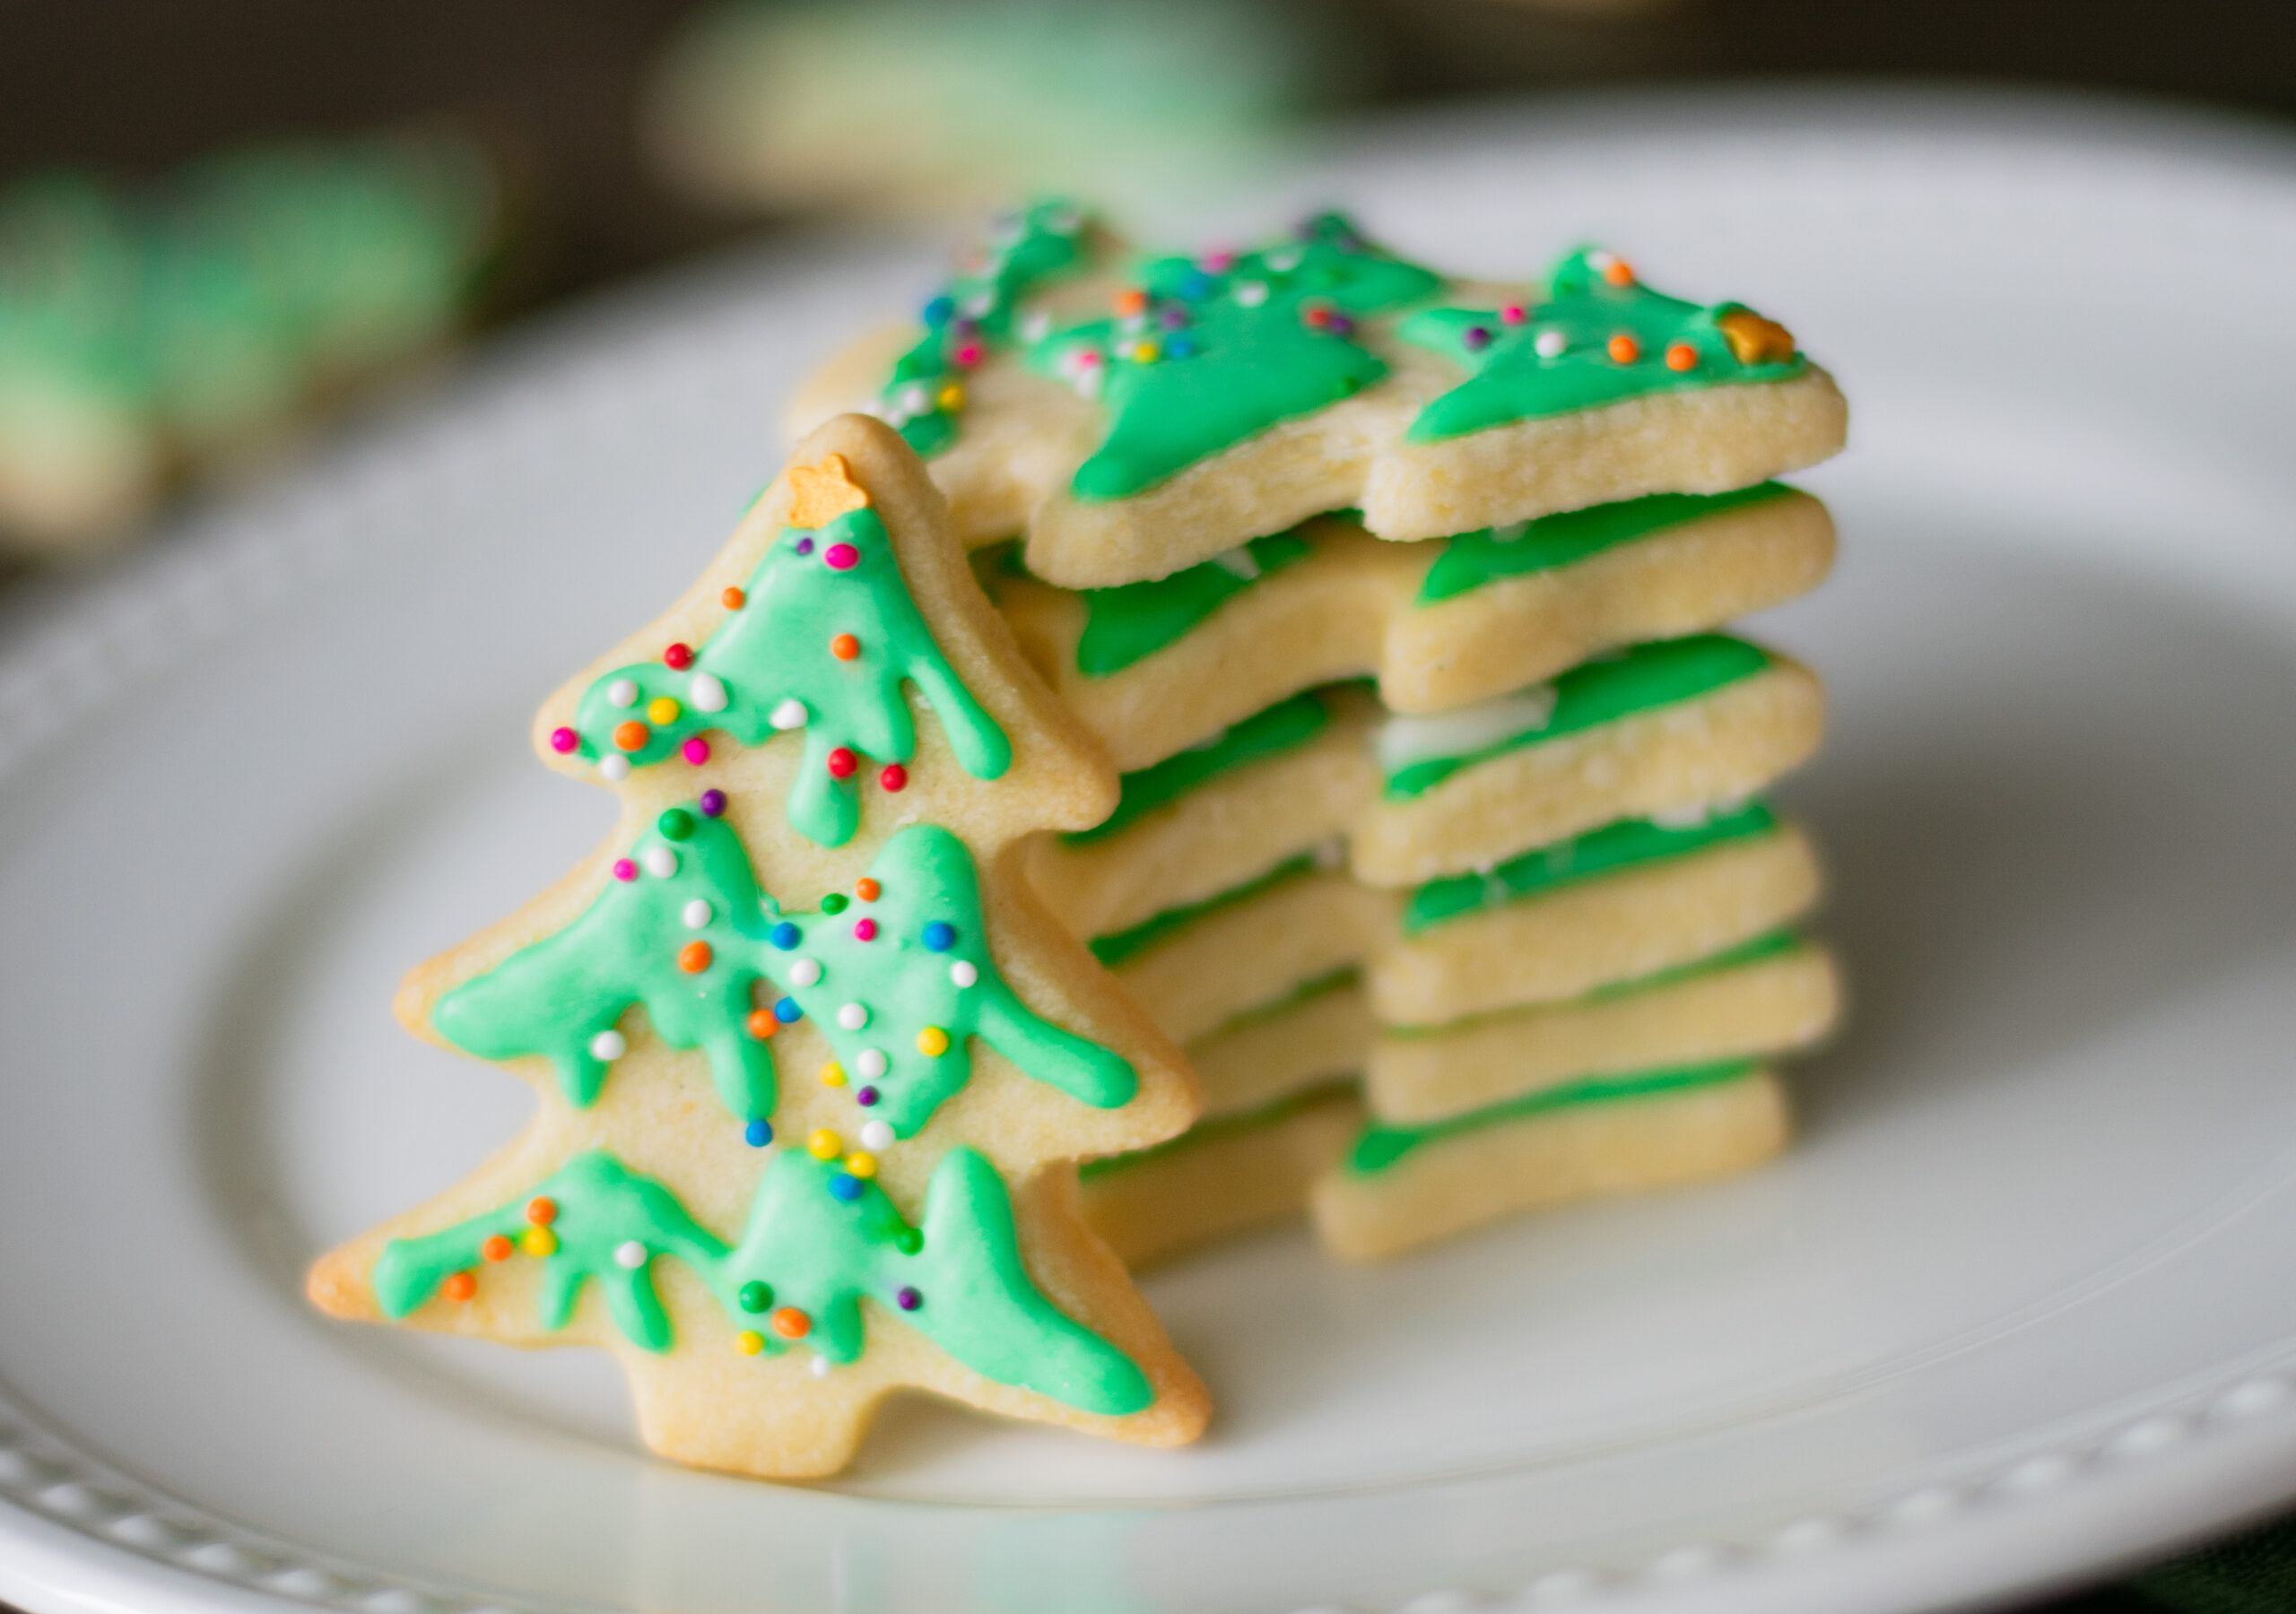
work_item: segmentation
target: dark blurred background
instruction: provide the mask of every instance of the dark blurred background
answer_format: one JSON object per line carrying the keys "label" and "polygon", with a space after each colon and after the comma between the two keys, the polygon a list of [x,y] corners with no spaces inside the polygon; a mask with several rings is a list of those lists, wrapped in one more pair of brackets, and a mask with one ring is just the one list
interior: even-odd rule
{"label": "dark blurred background", "polygon": [[[1276,147],[1321,119],[1469,97],[1692,81],[1804,79],[1998,81],[2187,100],[2286,118],[2296,114],[2296,31],[2284,0],[1138,0],[1073,8],[1025,0],[0,0],[0,543],[26,566],[135,538],[223,464],[270,463],[246,447],[310,430],[395,365],[665,264],[826,213],[919,215],[1048,182],[1152,185],[1161,161],[1204,165]],[[2296,1611],[2296,1543],[2269,1536],[2051,1606],[2053,1614]],[[376,134],[448,143],[484,175],[483,216],[434,169],[344,166]],[[403,247],[405,272],[387,287],[344,280],[343,240]],[[24,487],[10,516],[10,434],[34,464],[80,453],[77,483]],[[213,184],[216,153],[301,151],[300,169],[243,167]],[[222,374],[243,404],[225,420],[185,412],[182,395],[213,396]],[[295,222],[348,197],[316,238]]]}

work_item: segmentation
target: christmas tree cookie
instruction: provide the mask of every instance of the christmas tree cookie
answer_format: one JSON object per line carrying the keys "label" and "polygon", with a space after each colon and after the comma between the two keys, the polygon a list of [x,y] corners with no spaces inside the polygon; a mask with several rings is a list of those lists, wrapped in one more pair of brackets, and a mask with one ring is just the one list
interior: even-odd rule
{"label": "christmas tree cookie", "polygon": [[1019,877],[1019,842],[1034,831],[1089,829],[1116,805],[1117,779],[1101,750],[1034,678],[978,588],[917,455],[886,424],[850,416],[822,426],[759,501],[695,589],[544,705],[535,740],[552,766],[614,791],[622,821],[596,855],[517,915],[412,973],[398,1006],[411,1030],[504,1066],[535,1087],[535,1118],[472,1178],[322,1259],[309,1287],[324,1310],[526,1345],[581,1342],[613,1349],[631,1375],[644,1439],[665,1456],[767,1476],[824,1475],[849,1461],[878,1402],[904,1388],[1147,1445],[1187,1442],[1205,1422],[1205,1394],[1077,1208],[1076,1159],[1152,1147],[1187,1128],[1200,1103],[1186,1063]]}
{"label": "christmas tree cookie", "polygon": [[[1841,446],[1847,412],[1830,378],[1802,354],[1786,328],[1736,303],[1699,304],[1649,290],[1615,255],[1591,249],[1570,254],[1536,286],[1478,286],[1453,282],[1378,247],[1343,217],[1311,218],[1290,239],[1250,250],[1141,259],[1091,287],[1108,300],[1080,318],[1081,282],[1064,301],[1021,299],[1020,343],[971,341],[962,414],[932,429],[934,464],[969,542],[1023,534],[1029,570],[1061,586],[1093,589],[1162,577],[1332,510],[1354,508],[1370,534],[1393,541],[1447,537],[1658,492],[1726,493],[1826,458]],[[882,338],[832,362],[796,403],[801,425],[837,407],[885,406]],[[936,304],[926,305],[925,344],[931,345]]]}

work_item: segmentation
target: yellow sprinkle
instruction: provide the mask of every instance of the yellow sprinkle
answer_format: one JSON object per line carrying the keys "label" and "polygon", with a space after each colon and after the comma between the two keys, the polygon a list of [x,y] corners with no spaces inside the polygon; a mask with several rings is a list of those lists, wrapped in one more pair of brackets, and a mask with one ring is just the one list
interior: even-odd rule
{"label": "yellow sprinkle", "polygon": [[828,1129],[820,1129],[811,1135],[808,1143],[809,1151],[814,1158],[824,1160],[832,1159],[841,1151],[841,1141],[837,1133]]}
{"label": "yellow sprinkle", "polygon": [[742,1354],[752,1356],[761,1353],[765,1341],[761,1334],[753,1331],[745,1331],[737,1335],[735,1341],[736,1348]]}
{"label": "yellow sprinkle", "polygon": [[928,1025],[919,1032],[917,1037],[917,1046],[919,1052],[928,1057],[938,1057],[946,1052],[950,1046],[950,1038],[944,1029]]}
{"label": "yellow sprinkle", "polygon": [[961,384],[951,382],[941,388],[936,396],[936,404],[944,412],[954,412],[962,409],[965,402],[965,393]]}
{"label": "yellow sprinkle", "polygon": [[538,1257],[546,1257],[555,1253],[559,1247],[559,1239],[552,1230],[544,1227],[531,1227],[520,1236],[520,1245],[528,1254]]}
{"label": "yellow sprinkle", "polygon": [[1152,341],[1142,341],[1133,345],[1129,351],[1129,356],[1137,362],[1148,363],[1156,361],[1161,354],[1160,345]]}
{"label": "yellow sprinkle", "polygon": [[874,1155],[862,1151],[856,1151],[846,1159],[845,1167],[849,1174],[857,1178],[866,1179],[874,1177],[877,1170],[877,1162]]}
{"label": "yellow sprinkle", "polygon": [[674,698],[660,697],[649,702],[647,710],[649,721],[657,726],[667,725],[676,721],[682,713],[682,706]]}
{"label": "yellow sprinkle", "polygon": [[823,1066],[819,1073],[819,1080],[823,1085],[834,1088],[845,1086],[848,1075],[840,1063],[831,1062]]}

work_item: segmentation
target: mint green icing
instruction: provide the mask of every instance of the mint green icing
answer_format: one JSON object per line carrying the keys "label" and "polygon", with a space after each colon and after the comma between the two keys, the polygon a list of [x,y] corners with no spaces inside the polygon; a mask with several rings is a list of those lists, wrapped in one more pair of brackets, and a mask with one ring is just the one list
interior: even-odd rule
{"label": "mint green icing", "polygon": [[1141,492],[1190,465],[1281,421],[1316,412],[1384,377],[1386,363],[1352,337],[1354,318],[1389,311],[1435,294],[1441,282],[1431,271],[1394,259],[1367,244],[1344,219],[1326,214],[1307,223],[1297,242],[1236,256],[1166,257],[1148,262],[1138,279],[1147,304],[1141,311],[1062,329],[1028,350],[1031,365],[1064,377],[1106,404],[1109,427],[1099,448],[1076,471],[1071,486],[1081,500],[1111,500]]}
{"label": "mint green icing", "polygon": [[[687,809],[672,809],[640,836],[617,864],[633,878],[610,878],[604,890],[571,924],[441,996],[432,1011],[432,1025],[450,1043],[489,1061],[540,1054],[553,1062],[566,1099],[581,1107],[596,1102],[611,1063],[593,1046],[634,1003],[644,1008],[656,1036],[672,1047],[706,1049],[719,1095],[729,1112],[744,1121],[767,1118],[776,1105],[775,1069],[768,1045],[748,1032],[754,985],[763,976],[758,932],[761,898],[747,854],[730,827]],[[710,948],[709,967],[696,973],[681,968],[680,954],[696,941]],[[709,917],[699,929],[685,924],[687,909],[696,900],[708,904]]]}
{"label": "mint green icing", "polygon": [[[878,1184],[804,1151],[778,1148],[767,1158],[743,1237],[732,1247],[696,1222],[669,1189],[600,1150],[578,1157],[535,1190],[554,1202],[555,1251],[542,1259],[541,1323],[553,1332],[565,1326],[584,1281],[599,1280],[616,1326],[633,1342],[659,1353],[675,1343],[652,1278],[652,1261],[666,1254],[687,1263],[763,1355],[779,1355],[791,1346],[771,1320],[787,1310],[804,1315],[803,1344],[839,1366],[857,1359],[866,1341],[861,1301],[871,1300],[987,1378],[1033,1391],[1086,1411],[1117,1417],[1143,1410],[1154,1401],[1153,1387],[1127,1356],[1061,1312],[1033,1285],[1019,1251],[1009,1196],[994,1166],[973,1148],[952,1148],[932,1173],[920,1224],[912,1228]],[[516,1238],[527,1225],[529,1196],[436,1234],[388,1243],[375,1264],[370,1283],[385,1314],[400,1318],[430,1298],[453,1272],[485,1271],[483,1245],[494,1234]],[[625,1266],[624,1247],[635,1243],[643,1259]]]}
{"label": "mint green icing", "polygon": [[[972,1037],[980,1037],[1026,1074],[1097,1108],[1120,1107],[1136,1092],[1137,1075],[1121,1056],[1045,1020],[1023,1004],[1002,976],[988,945],[975,865],[965,843],[939,825],[913,825],[892,835],[870,868],[879,894],[870,902],[840,898],[839,913],[785,914],[759,887],[740,837],[724,820],[673,807],[616,863],[619,874],[575,923],[441,997],[432,1023],[450,1042],[490,1060],[544,1054],[557,1065],[568,1100],[584,1107],[596,1101],[611,1062],[595,1046],[632,1002],[644,1005],[657,1036],[674,1048],[705,1047],[726,1108],[744,1121],[768,1118],[776,1100],[770,1045],[750,1033],[754,983],[765,979],[827,1038],[865,1112],[909,1137],[970,1079]],[[706,968],[687,970],[680,956],[697,941],[709,949]],[[927,1055],[918,1039],[930,1028],[946,1037],[944,1051]],[[698,900],[709,909],[701,926],[689,924],[689,908]],[[850,1004],[862,1011],[862,1023],[848,1027],[839,1017]]]}
{"label": "mint green icing", "polygon": [[1211,740],[1147,768],[1122,776],[1118,805],[1101,824],[1062,837],[1067,844],[1089,844],[1118,833],[1146,815],[1232,769],[1291,751],[1309,742],[1326,725],[1329,714],[1313,694],[1301,694],[1238,722]]}
{"label": "mint green icing", "polygon": [[1463,594],[1502,578],[1562,568],[1626,542],[1716,514],[1787,495],[1791,490],[1778,482],[1765,482],[1719,495],[1661,493],[1552,515],[1501,527],[1483,529],[1449,537],[1422,583],[1417,602],[1425,605]]}
{"label": "mint green icing", "polygon": [[1280,885],[1313,872],[1317,864],[1312,855],[1303,855],[1282,863],[1256,879],[1202,900],[1161,911],[1138,924],[1090,940],[1089,948],[1105,967],[1115,968],[1197,921],[1251,899]]}
{"label": "mint green icing", "polygon": [[1313,545],[1294,534],[1279,534],[1249,541],[1239,550],[1159,579],[1082,592],[1087,619],[1074,652],[1077,669],[1088,677],[1105,677],[1133,664],[1177,640],[1207,620],[1228,600],[1262,578],[1309,556]]}
{"label": "mint green icing", "polygon": [[1545,1089],[1423,1125],[1409,1126],[1374,1123],[1360,1134],[1348,1158],[1347,1169],[1359,1174],[1372,1174],[1391,1167],[1420,1147],[1470,1132],[1531,1119],[1574,1106],[1647,1098],[1716,1084],[1743,1077],[1758,1068],[1752,1060],[1739,1060],[1593,1079]]}
{"label": "mint green icing", "polygon": [[998,219],[977,263],[948,282],[923,308],[924,334],[896,362],[881,395],[880,411],[918,454],[930,457],[945,451],[956,440],[963,405],[943,403],[944,390],[994,350],[1008,347],[1014,339],[1013,322],[1019,302],[1044,286],[1078,270],[1083,263],[1087,217],[1072,204],[1054,199]]}
{"label": "mint green icing", "polygon": [[1431,758],[1410,763],[1385,777],[1385,794],[1393,800],[1421,794],[1458,771],[1511,751],[1543,743],[1642,711],[1704,696],[1729,683],[1761,672],[1770,664],[1768,654],[1751,643],[1724,635],[1708,634],[1646,643],[1582,664],[1553,680],[1554,705],[1546,724],[1463,755]]}
{"label": "mint green icing", "polygon": [[[1113,1052],[1047,1022],[1024,1005],[1004,980],[988,947],[972,856],[961,840],[936,824],[907,827],[891,838],[870,869],[880,892],[874,901],[855,901],[836,915],[791,916],[794,937],[770,924],[761,965],[828,1038],[857,1098],[865,1090],[875,1098],[865,1116],[884,1119],[900,1137],[910,1136],[970,1078],[970,1037],[979,1036],[1025,1073],[1098,1108],[1119,1107],[1135,1096],[1138,1079],[1129,1064]],[[946,1033],[946,1052],[927,1056],[917,1039],[929,1027]],[[818,982],[799,985],[796,968],[804,959],[822,967]],[[839,1012],[857,1004],[867,1017],[858,1028],[840,1024]],[[949,927],[944,947],[929,946],[926,927],[936,923]],[[959,965],[974,973],[970,985],[955,979]],[[859,939],[864,921],[875,925],[874,940]],[[872,1052],[885,1060],[885,1070],[873,1074]]]}
{"label": "mint green icing", "polygon": [[1250,1109],[1207,1117],[1179,1135],[1144,1149],[1085,1161],[1079,1168],[1079,1181],[1089,1182],[1111,1176],[1131,1167],[1165,1158],[1213,1142],[1267,1129],[1331,1100],[1354,1093],[1358,1078],[1342,1077],[1315,1084]]}
{"label": "mint green icing", "polygon": [[[1587,409],[1643,395],[1729,384],[1775,382],[1802,375],[1809,366],[1798,352],[1787,360],[1742,364],[1717,323],[1743,308],[1735,303],[1706,307],[1659,294],[1634,281],[1622,287],[1608,283],[1584,249],[1564,258],[1550,276],[1547,299],[1526,308],[1524,319],[1510,324],[1500,311],[1442,307],[1413,315],[1396,327],[1400,338],[1441,353],[1473,372],[1467,380],[1426,404],[1405,434],[1410,442],[1432,442],[1526,420]],[[1633,360],[1621,364],[1608,351],[1613,336],[1631,336],[1639,351]],[[1667,351],[1677,345],[1691,348],[1694,361],[1685,370],[1669,368]],[[1563,346],[1544,356],[1537,344],[1547,333],[1560,333]]]}
{"label": "mint green icing", "polygon": [[[744,605],[693,652],[692,665],[680,672],[657,661],[624,667],[596,680],[580,700],[575,725],[580,755],[595,759],[621,756],[638,767],[676,756],[683,741],[714,729],[753,747],[802,716],[804,755],[786,807],[791,825],[821,846],[842,846],[857,829],[862,761],[907,764],[916,752],[915,724],[902,685],[913,682],[934,708],[961,767],[975,778],[997,779],[1011,764],[1011,742],[949,665],[903,580],[891,540],[874,509],[847,511],[817,531],[787,528],[752,570]],[[668,723],[653,723],[648,707],[662,696],[679,702],[679,714]],[[617,745],[616,730],[632,722],[645,728],[645,741],[633,750]],[[858,640],[858,655],[848,661],[831,654],[831,641],[842,634]],[[636,690],[631,704],[616,705],[611,692],[624,680]],[[723,709],[709,708],[705,678],[722,687]],[[829,563],[851,551],[854,563],[841,568]]]}
{"label": "mint green icing", "polygon": [[1481,874],[1464,874],[1431,881],[1414,889],[1405,907],[1401,927],[1412,936],[1448,921],[1549,891],[1561,886],[1686,855],[1719,844],[1770,833],[1778,822],[1769,808],[1757,802],[1732,811],[1717,813],[1694,825],[1670,827],[1645,820],[1626,820],[1530,851]]}

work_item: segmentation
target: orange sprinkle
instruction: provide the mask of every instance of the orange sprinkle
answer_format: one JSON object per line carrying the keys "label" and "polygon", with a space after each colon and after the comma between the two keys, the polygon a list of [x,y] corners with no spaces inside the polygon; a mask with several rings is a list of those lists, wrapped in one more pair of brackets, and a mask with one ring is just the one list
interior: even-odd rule
{"label": "orange sprinkle", "polygon": [[759,1010],[752,1011],[747,1020],[747,1029],[752,1037],[759,1040],[770,1039],[777,1031],[778,1023],[770,1011]]}
{"label": "orange sprinkle", "polygon": [[490,1262],[498,1263],[508,1260],[513,1252],[514,1246],[507,1236],[498,1234],[490,1237],[482,1244],[481,1252],[484,1259]]}
{"label": "orange sprinkle", "polygon": [[678,966],[684,972],[697,974],[708,970],[712,961],[714,952],[708,942],[695,940],[682,948],[677,956]]}
{"label": "orange sprinkle", "polygon": [[613,742],[617,748],[624,751],[635,752],[644,748],[651,737],[648,725],[633,720],[618,725],[613,733]]}
{"label": "orange sprinkle", "polygon": [[721,602],[727,610],[741,610],[746,603],[745,590],[737,586],[729,586],[721,593]]}
{"label": "orange sprinkle", "polygon": [[860,646],[857,638],[850,633],[841,633],[833,637],[830,644],[831,653],[839,660],[849,661],[857,657],[860,653]]}
{"label": "orange sprinkle", "polygon": [[1607,349],[1609,357],[1617,364],[1629,364],[1636,361],[1640,356],[1639,344],[1632,335],[1622,334],[1613,335],[1609,341]]}
{"label": "orange sprinkle", "polygon": [[858,899],[866,902],[874,901],[881,894],[882,888],[875,879],[864,876],[856,882],[855,891]]}
{"label": "orange sprinkle", "polygon": [[804,1338],[811,1330],[812,1321],[808,1315],[796,1308],[785,1306],[775,1311],[770,1317],[770,1324],[776,1333],[786,1339],[794,1340]]}
{"label": "orange sprinkle", "polygon": [[441,1291],[448,1299],[459,1302],[470,1300],[476,1293],[477,1284],[475,1272],[466,1270],[450,1274],[442,1283]]}
{"label": "orange sprinkle", "polygon": [[1623,288],[1633,284],[1635,277],[1631,267],[1622,260],[1613,257],[1605,267],[1602,273],[1605,282],[1614,287]]}
{"label": "orange sprinkle", "polygon": [[1677,343],[1668,347],[1665,356],[1665,363],[1669,369],[1677,371],[1686,371],[1695,368],[1697,361],[1697,351],[1690,343]]}
{"label": "orange sprinkle", "polygon": [[1144,312],[1149,301],[1145,291],[1138,288],[1127,288],[1116,293],[1114,299],[1114,311],[1120,316],[1134,316]]}
{"label": "orange sprinkle", "polygon": [[531,1223],[539,1227],[549,1227],[555,1219],[560,1209],[554,1200],[546,1196],[538,1196],[529,1202],[526,1209],[526,1218]]}

